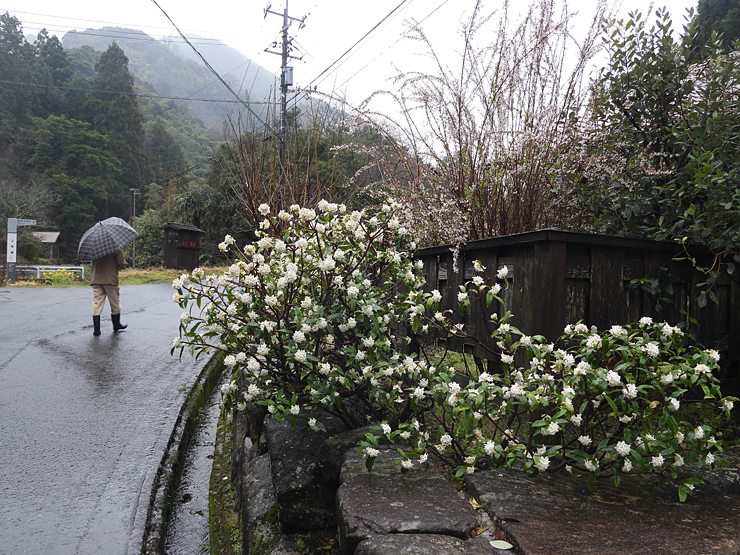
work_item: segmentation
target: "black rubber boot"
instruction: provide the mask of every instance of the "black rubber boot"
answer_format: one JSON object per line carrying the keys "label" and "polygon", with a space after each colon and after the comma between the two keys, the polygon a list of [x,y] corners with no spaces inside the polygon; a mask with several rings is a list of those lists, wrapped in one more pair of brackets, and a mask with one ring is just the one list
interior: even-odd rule
{"label": "black rubber boot", "polygon": [[97,336],[101,335],[100,322],[100,317],[98,314],[97,316],[93,316],[93,321],[94,327],[93,336]]}
{"label": "black rubber boot", "polygon": [[113,328],[114,332],[128,328],[127,327],[127,325],[122,325],[120,321],[120,314],[112,314],[111,317],[113,325]]}

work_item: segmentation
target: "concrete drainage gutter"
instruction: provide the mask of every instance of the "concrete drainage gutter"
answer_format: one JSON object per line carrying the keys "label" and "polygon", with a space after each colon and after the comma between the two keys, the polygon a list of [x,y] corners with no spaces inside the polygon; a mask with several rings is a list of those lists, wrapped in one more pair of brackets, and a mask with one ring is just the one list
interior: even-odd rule
{"label": "concrete drainage gutter", "polygon": [[178,491],[189,446],[196,433],[201,415],[210,397],[220,382],[224,369],[222,356],[216,355],[208,362],[194,383],[181,409],[154,481],[146,523],[141,553],[147,555],[164,555],[171,510]]}

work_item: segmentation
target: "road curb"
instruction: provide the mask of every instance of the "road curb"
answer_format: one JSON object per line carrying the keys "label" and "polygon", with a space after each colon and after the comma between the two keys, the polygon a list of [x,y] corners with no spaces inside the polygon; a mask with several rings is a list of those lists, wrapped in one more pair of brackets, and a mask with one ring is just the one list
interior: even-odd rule
{"label": "road curb", "polygon": [[169,521],[174,500],[178,491],[185,461],[189,446],[197,430],[202,411],[219,383],[223,374],[224,368],[221,355],[215,355],[205,366],[193,385],[181,409],[155,478],[152,490],[143,539],[141,553],[147,555],[164,555]]}

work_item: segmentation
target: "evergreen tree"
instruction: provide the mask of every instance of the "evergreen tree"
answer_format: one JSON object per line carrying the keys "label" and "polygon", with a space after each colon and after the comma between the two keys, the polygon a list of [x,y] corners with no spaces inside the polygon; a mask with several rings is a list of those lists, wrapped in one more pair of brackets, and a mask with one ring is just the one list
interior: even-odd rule
{"label": "evergreen tree", "polygon": [[136,261],[137,267],[151,267],[162,266],[164,261],[164,248],[165,240],[163,227],[167,224],[166,214],[164,210],[154,210],[150,209],[145,211],[136,219],[136,228],[140,235],[136,242]]}
{"label": "evergreen tree", "polygon": [[68,82],[72,75],[69,59],[59,39],[54,35],[50,35],[46,29],[41,29],[34,44],[35,44],[39,56],[50,72],[55,86],[63,86]]}
{"label": "evergreen tree", "polygon": [[155,183],[165,186],[173,179],[177,180],[179,176],[185,169],[185,163],[182,150],[161,122],[157,122],[147,132],[145,144],[151,167],[152,173],[152,177]]}
{"label": "evergreen tree", "polygon": [[71,75],[68,85],[70,89],[66,94],[66,114],[69,118],[83,121],[87,120],[88,93],[84,91],[92,88],[92,81],[95,77],[95,68],[101,53],[88,46],[65,50],[70,64]]}
{"label": "evergreen tree", "polygon": [[[670,13],[658,9],[654,28],[649,28],[638,12],[625,23],[616,23],[609,38],[610,63],[594,84],[590,129],[583,142],[582,158],[569,159],[570,178],[595,225],[602,230],[705,245],[716,254],[715,269],[726,262],[729,274],[740,261],[740,79],[740,60],[733,54],[722,54],[719,43],[712,39],[705,50],[714,54],[697,63],[691,61],[695,35],[694,25],[688,26],[678,40],[673,37]],[[700,306],[715,294],[711,290],[703,292],[699,299]],[[711,284],[719,274],[714,269],[709,275]]]}
{"label": "evergreen tree", "polygon": [[26,43],[20,21],[7,13],[0,15],[0,145],[9,143],[18,135],[20,128],[31,116],[39,114],[37,104],[38,90],[28,86],[35,84],[52,85],[48,70],[37,56],[34,46]]}
{"label": "evergreen tree", "polygon": [[55,36],[50,36],[46,30],[42,28],[34,44],[39,60],[43,63],[50,75],[53,87],[39,91],[39,99],[42,103],[45,111],[50,114],[57,114],[66,113],[66,96],[64,92],[56,87],[63,87],[67,85],[72,74],[69,61],[59,39]]}
{"label": "evergreen tree", "polygon": [[140,189],[143,193],[150,180],[150,171],[145,148],[145,135],[142,115],[134,95],[134,80],[128,69],[128,59],[122,49],[114,42],[101,56],[95,67],[96,75],[92,83],[94,90],[88,101],[87,108],[90,120],[95,130],[110,137],[110,149],[120,162],[122,170],[118,185],[109,198],[109,216],[121,216],[129,213],[129,189],[133,188]]}
{"label": "evergreen tree", "polygon": [[740,38],[740,0],[700,0],[697,9],[697,14],[694,21],[697,33],[694,42],[694,47],[704,47],[711,43],[711,38],[714,31],[722,38],[724,50],[734,50],[733,43]]}
{"label": "evergreen tree", "polygon": [[109,150],[109,138],[96,132],[88,123],[52,115],[45,119],[36,119],[34,123],[37,127],[31,159],[32,166],[41,172],[57,200],[54,211],[55,226],[63,233],[64,254],[72,256],[82,233],[97,221],[106,218],[111,213],[109,202],[118,185],[118,179],[121,173],[120,162]]}
{"label": "evergreen tree", "polygon": [[82,46],[65,50],[70,64],[70,69],[74,78],[85,79],[91,80],[95,78],[95,68],[100,56],[100,52],[87,45]]}

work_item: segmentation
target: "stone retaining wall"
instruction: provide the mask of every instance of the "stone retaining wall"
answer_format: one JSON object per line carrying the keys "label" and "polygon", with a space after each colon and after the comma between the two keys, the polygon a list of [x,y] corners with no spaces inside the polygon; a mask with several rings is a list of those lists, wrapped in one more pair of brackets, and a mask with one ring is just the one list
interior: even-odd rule
{"label": "stone retaining wall", "polygon": [[551,555],[698,554],[740,555],[740,454],[735,447],[729,455],[730,466],[707,473],[706,482],[687,502],[679,504],[675,488],[652,476],[625,476],[618,490],[609,479],[600,481],[593,493],[587,489],[587,477],[562,473],[532,476],[516,470],[478,472],[467,479],[465,491],[460,491],[433,466],[401,472],[394,449],[382,450],[370,474],[356,451],[356,442],[364,436],[364,430],[347,431],[340,421],[322,416],[327,432],[311,431],[307,425],[308,415],[297,417],[295,428],[257,412],[248,418],[246,412],[235,418],[233,471],[235,488],[242,515],[244,555],[299,555],[320,553],[335,555]]}
{"label": "stone retaining wall", "polygon": [[[267,416],[261,429],[253,423],[264,415],[252,415],[252,421],[243,413],[234,420],[234,482],[243,517],[243,554],[248,555],[297,555],[307,553],[327,553],[341,555],[456,554],[491,555],[504,552],[490,546],[492,528],[484,511],[475,511],[467,498],[436,469],[428,466],[402,473],[399,465],[393,463],[398,456],[394,449],[383,450],[370,474],[367,470],[364,459],[356,454],[356,444],[366,430],[347,431],[340,420],[321,416],[327,432],[313,431],[307,427],[308,415],[298,416],[295,427]],[[486,527],[486,533],[473,537],[473,532]]]}

